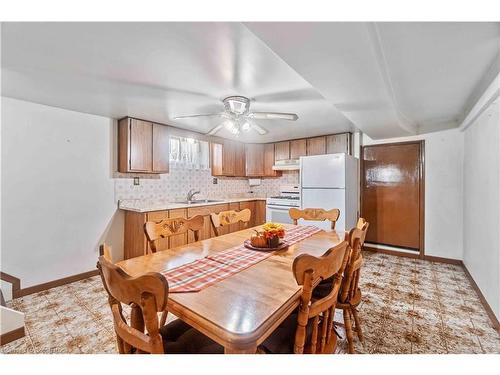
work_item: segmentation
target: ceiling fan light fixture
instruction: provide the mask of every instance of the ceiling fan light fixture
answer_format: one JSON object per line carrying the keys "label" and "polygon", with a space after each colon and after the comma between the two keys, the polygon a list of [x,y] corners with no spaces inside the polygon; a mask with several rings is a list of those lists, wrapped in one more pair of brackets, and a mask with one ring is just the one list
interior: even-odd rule
{"label": "ceiling fan light fixture", "polygon": [[249,106],[250,102],[248,98],[240,96],[230,96],[232,97],[228,97],[223,100],[224,105],[227,111],[237,115],[241,115],[247,113],[249,109]]}
{"label": "ceiling fan light fixture", "polygon": [[241,124],[241,129],[242,131],[247,132],[251,130],[251,125],[248,121],[244,121],[242,125]]}

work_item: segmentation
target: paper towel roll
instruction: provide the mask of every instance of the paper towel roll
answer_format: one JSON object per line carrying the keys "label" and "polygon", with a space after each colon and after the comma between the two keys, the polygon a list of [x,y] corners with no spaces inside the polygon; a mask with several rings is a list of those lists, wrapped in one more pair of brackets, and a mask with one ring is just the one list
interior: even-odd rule
{"label": "paper towel roll", "polygon": [[261,185],[261,179],[248,179],[249,185],[250,186],[257,186]]}

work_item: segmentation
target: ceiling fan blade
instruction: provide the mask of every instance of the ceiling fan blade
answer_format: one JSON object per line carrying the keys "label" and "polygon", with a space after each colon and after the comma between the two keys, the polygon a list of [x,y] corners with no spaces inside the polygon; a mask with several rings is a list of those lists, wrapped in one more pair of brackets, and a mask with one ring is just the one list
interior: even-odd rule
{"label": "ceiling fan blade", "polygon": [[213,135],[217,133],[221,128],[222,130],[223,125],[221,124],[213,128],[207,133],[205,134],[208,135]]}
{"label": "ceiling fan blade", "polygon": [[298,119],[298,115],[293,113],[288,113],[268,112],[253,112],[248,114],[248,117],[255,119],[269,119],[267,120],[276,119],[281,119],[286,120],[295,121]]}
{"label": "ceiling fan blade", "polygon": [[264,135],[268,133],[268,131],[262,127],[254,123],[251,123],[251,127],[261,135]]}
{"label": "ceiling fan blade", "polygon": [[177,116],[173,118],[174,120],[191,118],[206,117],[224,117],[225,115],[225,113],[215,113],[213,114],[199,114],[193,115]]}

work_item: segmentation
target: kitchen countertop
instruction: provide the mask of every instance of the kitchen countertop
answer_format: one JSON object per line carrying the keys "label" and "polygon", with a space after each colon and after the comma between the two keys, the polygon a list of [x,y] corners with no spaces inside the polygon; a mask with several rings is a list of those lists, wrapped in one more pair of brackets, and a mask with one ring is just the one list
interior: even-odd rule
{"label": "kitchen countertop", "polygon": [[122,200],[119,201],[119,208],[123,210],[138,212],[142,213],[146,212],[167,210],[197,207],[231,203],[260,200],[267,200],[263,197],[244,197],[240,198],[219,199],[215,202],[205,202],[189,204],[170,202],[163,200],[138,200],[140,199]]}

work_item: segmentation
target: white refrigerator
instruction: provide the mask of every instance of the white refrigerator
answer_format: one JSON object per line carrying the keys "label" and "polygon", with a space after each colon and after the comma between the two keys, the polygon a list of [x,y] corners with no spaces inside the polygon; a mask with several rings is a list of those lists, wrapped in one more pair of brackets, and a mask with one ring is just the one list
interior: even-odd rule
{"label": "white refrigerator", "polygon": [[[355,226],[358,218],[358,159],[344,153],[339,153],[335,154],[300,157],[301,208],[322,208],[326,210],[337,208],[340,210],[340,217],[336,224],[336,229],[340,231],[349,230]],[[330,228],[330,221],[321,222],[300,220],[300,224],[313,225],[326,229]]]}

